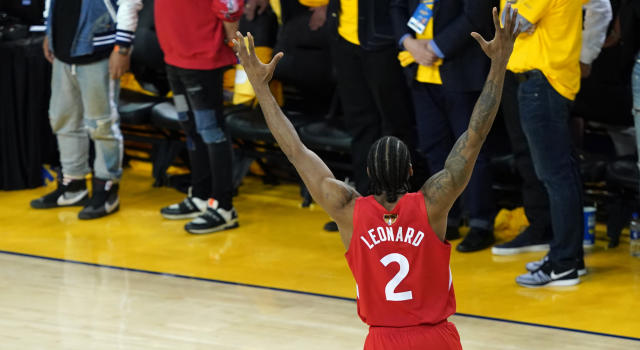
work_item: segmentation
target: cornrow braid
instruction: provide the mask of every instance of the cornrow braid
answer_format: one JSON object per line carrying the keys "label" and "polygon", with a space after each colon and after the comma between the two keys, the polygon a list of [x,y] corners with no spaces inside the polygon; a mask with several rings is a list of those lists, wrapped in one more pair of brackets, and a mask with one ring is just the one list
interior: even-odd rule
{"label": "cornrow braid", "polygon": [[391,136],[386,136],[377,140],[371,147],[368,154],[367,164],[372,193],[376,195],[385,194],[387,202],[396,202],[398,195],[407,193],[409,189],[409,171],[411,164],[411,159],[409,151],[406,145],[398,138]]}

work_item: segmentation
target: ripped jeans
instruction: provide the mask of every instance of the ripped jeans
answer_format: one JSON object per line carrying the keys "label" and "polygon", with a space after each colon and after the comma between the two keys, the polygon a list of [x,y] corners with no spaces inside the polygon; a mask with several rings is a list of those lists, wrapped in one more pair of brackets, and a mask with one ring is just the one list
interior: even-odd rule
{"label": "ripped jeans", "polygon": [[89,164],[89,138],[93,139],[95,146],[95,157],[93,169],[97,178],[118,182],[122,174],[123,139],[119,126],[119,115],[117,109],[119,90],[119,81],[110,79],[108,63],[108,59],[89,64],[79,65],[70,65],[55,59],[53,65],[51,88],[52,92],[49,109],[49,116],[52,129],[57,138],[63,175],[67,177],[80,178],[91,172]]}
{"label": "ripped jeans", "polygon": [[223,111],[223,92],[222,85],[224,68],[209,70],[197,70],[180,68],[167,64],[167,76],[174,95],[173,99],[179,120],[186,134],[191,170],[192,196],[203,199],[215,198],[222,208],[230,209],[232,205],[233,184],[232,179],[232,163],[231,144],[227,136]]}

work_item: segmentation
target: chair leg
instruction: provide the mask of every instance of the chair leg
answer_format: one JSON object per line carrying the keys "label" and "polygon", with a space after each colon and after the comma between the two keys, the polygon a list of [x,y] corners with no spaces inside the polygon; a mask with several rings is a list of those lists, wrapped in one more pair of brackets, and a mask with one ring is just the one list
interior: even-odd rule
{"label": "chair leg", "polygon": [[621,232],[628,222],[631,215],[632,210],[624,199],[617,197],[612,198],[610,203],[607,207],[607,211],[609,214],[607,222],[607,235],[609,238],[609,242],[608,246],[611,248],[617,247],[619,244]]}
{"label": "chair leg", "polygon": [[185,146],[183,142],[179,140],[163,140],[154,147],[154,152],[152,172],[154,179],[153,187],[162,187],[168,183],[167,175],[166,172],[175,159]]}
{"label": "chair leg", "polygon": [[249,172],[250,167],[254,159],[247,157],[241,149],[234,149],[233,153],[233,175],[232,175],[234,190],[237,190],[242,183],[242,181]]}
{"label": "chair leg", "polygon": [[305,184],[301,181],[300,186],[300,194],[303,200],[302,205],[303,208],[308,208],[311,204],[313,201],[313,199],[308,189]]}

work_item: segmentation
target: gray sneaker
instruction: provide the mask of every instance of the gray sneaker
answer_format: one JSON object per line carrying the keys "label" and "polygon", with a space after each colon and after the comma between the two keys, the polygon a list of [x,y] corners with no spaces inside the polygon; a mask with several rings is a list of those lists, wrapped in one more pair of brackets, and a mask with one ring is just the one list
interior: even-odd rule
{"label": "gray sneaker", "polygon": [[532,288],[550,286],[572,286],[578,284],[580,281],[577,270],[574,268],[563,271],[553,271],[550,261],[546,261],[538,270],[521,275],[516,278],[516,282],[522,286]]}
{"label": "gray sneaker", "polygon": [[[532,272],[534,272],[541,268],[549,259],[548,255],[545,255],[541,260],[535,261],[527,263],[525,267],[527,271]],[[578,271],[578,275],[581,277],[587,274],[588,272],[585,265],[584,260],[578,260],[578,265],[577,263]]]}

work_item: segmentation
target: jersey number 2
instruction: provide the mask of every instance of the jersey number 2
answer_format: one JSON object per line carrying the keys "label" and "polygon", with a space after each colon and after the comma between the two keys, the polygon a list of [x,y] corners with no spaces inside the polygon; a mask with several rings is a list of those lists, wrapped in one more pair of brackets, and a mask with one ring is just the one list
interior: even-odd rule
{"label": "jersey number 2", "polygon": [[406,257],[398,253],[392,253],[383,257],[380,261],[386,268],[391,262],[395,262],[399,264],[400,268],[398,272],[387,284],[385,288],[386,299],[389,301],[404,301],[412,299],[412,291],[396,292],[395,291],[396,288],[409,273],[409,263]]}

